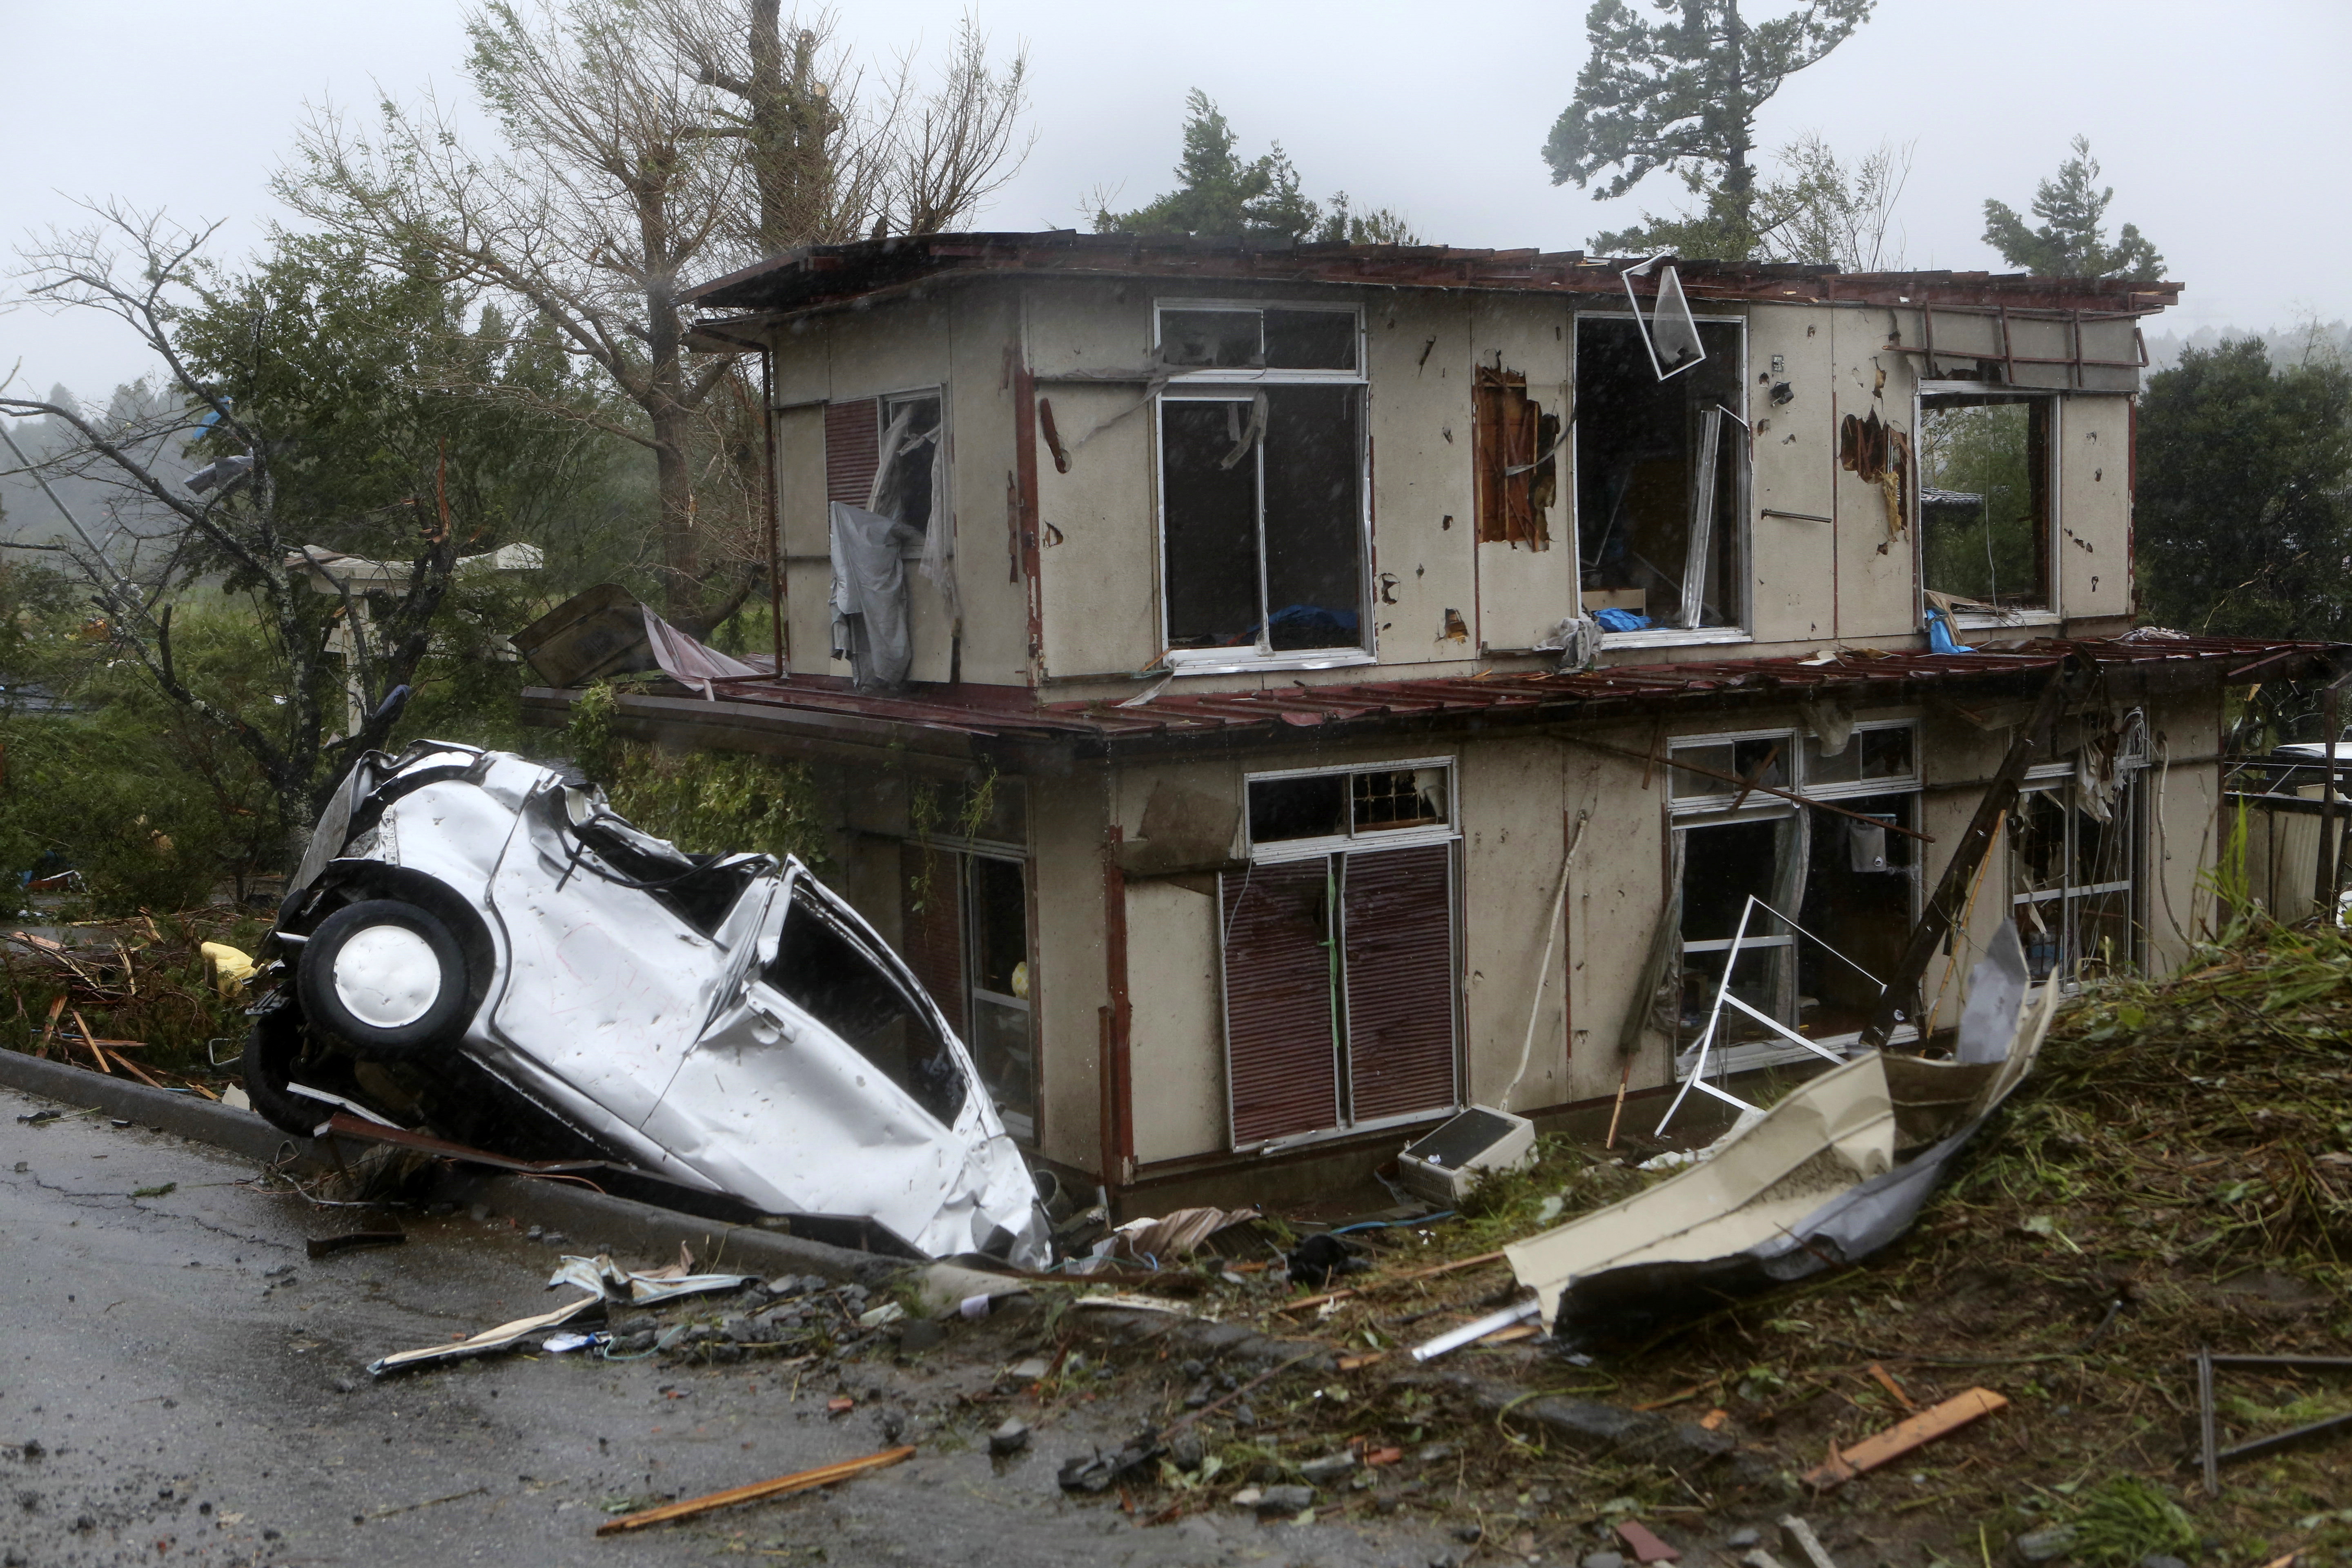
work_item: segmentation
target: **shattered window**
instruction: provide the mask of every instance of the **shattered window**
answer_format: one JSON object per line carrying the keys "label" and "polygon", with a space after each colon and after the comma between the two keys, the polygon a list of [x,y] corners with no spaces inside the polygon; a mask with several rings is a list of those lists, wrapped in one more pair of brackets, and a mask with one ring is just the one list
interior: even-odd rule
{"label": "shattered window", "polygon": [[962,1108],[966,1092],[964,1074],[951,1048],[894,975],[824,910],[796,887],[781,934],[778,954],[761,978],[847,1045],[943,1124],[951,1125]]}
{"label": "shattered window", "polygon": [[[1199,366],[1160,401],[1163,609],[1167,647],[1176,654],[1223,649],[1248,657],[1365,647],[1362,404],[1354,310],[1162,309],[1162,350],[1176,364]],[[1231,379],[1230,387],[1194,384]]]}
{"label": "shattered window", "polygon": [[2033,981],[2077,978],[2086,968],[2109,972],[2136,959],[2134,901],[2139,855],[2136,773],[2124,772],[2111,795],[2104,797],[2076,783],[2059,782],[2021,793],[2007,825],[2008,852],[2014,916]]}
{"label": "shattered window", "polygon": [[1450,768],[1441,762],[1416,766],[1251,778],[1246,784],[1249,837],[1254,846],[1423,829],[1444,830],[1450,827]]}
{"label": "shattered window", "polygon": [[928,531],[932,517],[934,479],[940,429],[940,398],[935,392],[881,399],[879,452],[883,470],[872,510],[904,523],[919,532]]}
{"label": "shattered window", "polygon": [[1583,605],[1611,631],[1736,627],[1744,616],[1742,558],[1747,488],[1743,329],[1739,322],[1698,321],[1706,359],[1661,381],[1637,321],[1581,314],[1576,322],[1576,513]]}
{"label": "shattered window", "polygon": [[1827,752],[1821,739],[1808,733],[1802,740],[1803,776],[1807,791],[1909,779],[1914,776],[1913,746],[1914,727],[1907,724],[1855,730],[1847,737],[1847,743],[1834,753]]}
{"label": "shattered window", "polygon": [[1507,542],[1539,551],[1549,548],[1549,510],[1556,500],[1559,416],[1546,412],[1528,395],[1524,374],[1482,366],[1477,368],[1475,393],[1476,537],[1479,542]]}
{"label": "shattered window", "polygon": [[1676,801],[1706,801],[1719,796],[1726,804],[1747,790],[1753,801],[1753,785],[1787,789],[1790,781],[1790,736],[1783,734],[1673,745],[1672,758],[1693,766],[1669,768],[1671,798]]}
{"label": "shattered window", "polygon": [[982,1080],[1014,1137],[1026,1141],[1033,1136],[1035,1093],[1030,995],[1027,899],[1024,866],[1020,862],[977,855],[966,858],[966,922],[971,934],[971,1022],[969,1042]]}
{"label": "shattered window", "polygon": [[1924,584],[1930,594],[1958,601],[1946,608],[1998,610],[2049,608],[2049,545],[2052,398],[1963,394],[1927,394],[1921,398],[1919,510]]}
{"label": "shattered window", "polygon": [[[1919,801],[1915,723],[1881,721],[1850,728],[1835,750],[1810,731],[1701,739],[1672,748],[1675,761],[1833,801],[1835,809],[1806,806],[1750,791],[1737,816],[1725,821],[1742,784],[1674,768],[1673,792],[1682,961],[1678,1006],[1658,1002],[1657,1027],[1675,1029],[1681,1073],[1690,1071],[1727,964],[1732,965],[1728,997],[1811,1039],[1849,1039],[1864,1026],[1913,924],[1917,900]],[[1718,1021],[1716,1045],[1797,1047],[1746,1012],[1727,1005]]]}

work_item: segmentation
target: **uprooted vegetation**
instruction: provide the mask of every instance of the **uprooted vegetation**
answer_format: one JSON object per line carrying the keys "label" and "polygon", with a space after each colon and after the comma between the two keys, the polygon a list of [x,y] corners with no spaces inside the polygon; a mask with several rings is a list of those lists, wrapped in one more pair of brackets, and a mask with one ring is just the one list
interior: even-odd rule
{"label": "uprooted vegetation", "polygon": [[242,991],[223,987],[200,946],[209,941],[250,952],[267,929],[267,921],[252,911],[221,904],[173,913],[47,926],[25,921],[0,928],[0,958],[8,980],[9,1004],[0,1010],[0,1047],[168,1086],[194,1085],[209,1097],[233,1080],[247,1030]]}
{"label": "uprooted vegetation", "polygon": [[[1660,1180],[1560,1141],[1546,1141],[1533,1167],[1489,1181],[1457,1221],[1356,1235],[1373,1268],[1332,1281],[1346,1296],[1217,1281],[1215,1265],[1193,1271],[1205,1310],[1319,1340],[1349,1359],[1339,1375],[1296,1373],[1254,1399],[1257,1426],[1229,1429],[1234,1441],[1272,1455],[1221,1486],[1342,1447],[1403,1449],[1400,1486],[1361,1470],[1362,1501],[1474,1508],[1502,1531],[1487,1539],[1544,1550],[1591,1549],[1594,1529],[1634,1511],[1670,1534],[1778,1512],[1798,1475],[1909,1413],[1980,1385],[2007,1396],[2010,1407],[1805,1506],[1832,1540],[1876,1561],[1974,1561],[2024,1535],[2077,1563],[2131,1563],[2154,1552],[2235,1562],[2352,1548],[2352,1513],[2341,1488],[2352,1432],[2223,1468],[2218,1499],[2198,1482],[2194,1352],[2352,1355],[2346,1254],[2352,1246],[2352,945],[2340,931],[2262,926],[2242,929],[2165,983],[2109,979],[2089,986],[2055,1025],[2033,1075],[1974,1143],[1909,1235],[1876,1258],[1749,1300],[1696,1302],[1686,1321],[1583,1367],[1528,1341],[1478,1346],[1418,1367],[1404,1350],[1515,1295],[1506,1267],[1481,1255]],[[1735,1439],[1743,1462],[1698,1465],[1566,1451],[1557,1434],[1472,1392],[1500,1383],[1705,1422]],[[2228,1368],[2216,1376],[2221,1447],[2352,1410],[2352,1373]],[[1440,1467],[1414,1463],[1418,1449],[1441,1439],[1450,1450]]]}

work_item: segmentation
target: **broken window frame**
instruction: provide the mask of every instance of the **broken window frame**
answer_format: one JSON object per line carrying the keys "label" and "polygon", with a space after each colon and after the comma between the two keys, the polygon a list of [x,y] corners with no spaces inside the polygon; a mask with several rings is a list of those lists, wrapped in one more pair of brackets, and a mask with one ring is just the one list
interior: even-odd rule
{"label": "broken window frame", "polygon": [[[1034,1149],[1043,1100],[1043,1063],[1035,1004],[1037,967],[1037,907],[1029,851],[1025,846],[979,833],[970,837],[935,832],[901,840],[901,855],[928,857],[932,877],[950,879],[958,971],[956,1006],[948,1011],[972,1061],[976,1082],[990,1097],[1008,1131],[1022,1146]],[[978,889],[969,863],[981,858],[1019,867],[1024,891],[1025,963],[1032,996],[1024,998],[985,988],[979,984],[980,931],[974,905]],[[980,1043],[980,1007],[1020,1013],[1029,1024],[1025,1061],[1030,1098],[1024,1109],[999,1100],[983,1067]],[[1025,794],[996,813],[992,820],[1011,827],[1025,820]],[[1001,777],[992,782],[994,791],[1021,790],[1021,781]]]}
{"label": "broken window frame", "polygon": [[2043,459],[2044,516],[2041,519],[2036,555],[2042,575],[2042,604],[1996,612],[1954,610],[1949,619],[1955,632],[2028,626],[2053,626],[2063,623],[2062,580],[2057,547],[2061,535],[2061,460],[2065,399],[2061,392],[1964,380],[1937,380],[1920,382],[1915,386],[1912,426],[1915,447],[1919,448],[1918,479],[1910,488],[1920,631],[1928,630],[1928,592],[1938,592],[1927,581],[1926,493],[1929,488],[1925,450],[1926,421],[1934,399],[1963,396],[1981,402],[2039,404],[2047,409]]}
{"label": "broken window frame", "polygon": [[[1778,743],[1786,772],[1775,786],[1809,800],[1835,801],[1897,796],[1912,801],[1910,827],[1918,828],[1925,798],[1917,720],[1880,718],[1854,722],[1846,746],[1861,748],[1865,734],[1906,731],[1909,736],[1909,766],[1904,773],[1855,779],[1814,781],[1807,776],[1805,747],[1811,731],[1795,727],[1694,733],[1670,738],[1667,755],[1738,742]],[[1681,775],[1667,766],[1668,873],[1678,879],[1687,870],[1686,838],[1689,830],[1729,824],[1790,820],[1796,833],[1821,832],[1825,816],[1794,801],[1752,790],[1734,811],[1740,789],[1696,775]],[[1768,1039],[1712,1047],[1706,1066],[1710,1074],[1741,1072],[1817,1059],[1808,1047]],[[1780,917],[1775,888],[1764,900],[1774,912],[1749,920],[1748,930],[1776,926],[1788,929],[1739,938],[1739,952],[1786,950],[1789,959],[1774,963],[1789,971],[1774,983],[1793,1003],[1797,981],[1797,917],[1803,904]],[[1907,920],[1916,921],[1926,899],[1921,863],[1916,855],[1907,869]],[[1685,1039],[1678,1031],[1674,1045],[1675,1079],[1685,1080],[1698,1065],[1696,1037]],[[1673,969],[1680,973],[1684,952],[1728,952],[1732,939],[1708,939],[1685,946],[1677,934]],[[1833,1051],[1849,1051],[1860,1041],[1857,1030],[1816,1037],[1814,1045]],[[1705,788],[1706,793],[1675,795],[1679,776]],[[1916,1038],[1916,1030],[1905,1024],[1890,1038],[1890,1044]],[[1683,903],[1679,888],[1669,888],[1667,902],[1679,911]],[[1801,1026],[1801,1018],[1781,1018],[1791,1028]]]}
{"label": "broken window frame", "polygon": [[[1344,906],[1347,861],[1390,852],[1444,847],[1447,853],[1444,906],[1448,1023],[1451,1040],[1453,1087],[1450,1104],[1360,1119],[1356,1114],[1351,1030],[1344,1007],[1349,992],[1346,931],[1339,919],[1331,921],[1333,1011],[1331,1049],[1334,1078],[1334,1121],[1329,1126],[1244,1142],[1236,1135],[1231,981],[1226,931],[1221,929],[1217,948],[1220,1034],[1224,1048],[1224,1108],[1228,1146],[1234,1152],[1268,1152],[1378,1130],[1425,1122],[1458,1110],[1465,1097],[1464,1007],[1460,993],[1463,876],[1457,770],[1452,757],[1429,757],[1365,764],[1256,772],[1244,775],[1244,871],[1220,873],[1218,899],[1221,923],[1228,919],[1225,893],[1239,879],[1243,890],[1257,868],[1339,859],[1337,873],[1327,880],[1330,906]],[[1247,832],[1249,786],[1255,784],[1322,777],[1340,777],[1443,770],[1445,806],[1443,822],[1424,826],[1364,829],[1355,826],[1353,784],[1346,787],[1350,820],[1343,833],[1256,843]]]}
{"label": "broken window frame", "polygon": [[[2145,921],[2141,919],[2148,842],[2142,791],[2137,787],[2148,766],[2145,754],[2136,756],[2126,750],[2116,760],[2116,795],[2110,809],[2123,834],[2127,864],[2120,879],[2076,883],[2078,836],[2091,820],[2078,805],[2082,789],[2074,762],[2042,764],[2028,769],[2011,819],[2025,812],[2032,796],[2053,797],[2062,812],[2066,832],[2059,852],[2063,872],[2055,887],[2021,890],[2018,884],[2017,837],[2013,822],[2004,825],[2001,845],[2012,912],[2028,955],[2029,975],[2036,987],[2056,979],[2063,994],[2078,992],[2087,955],[2080,951],[2083,907],[2114,897],[2122,900],[2121,921],[2128,939],[2128,949],[2111,957],[2116,968],[2136,967],[2140,962]],[[2034,958],[2039,938],[2051,929],[2042,909],[2054,902],[2059,907],[2054,959],[2046,966]]]}
{"label": "broken window frame", "polygon": [[1156,510],[1154,571],[1163,666],[1177,674],[1222,674],[1253,670],[1321,669],[1369,665],[1377,662],[1375,620],[1371,613],[1371,488],[1368,391],[1356,396],[1357,557],[1355,607],[1359,628],[1357,644],[1326,648],[1278,649],[1272,647],[1266,622],[1276,606],[1270,605],[1266,569],[1265,442],[1254,439],[1249,459],[1256,468],[1259,633],[1255,647],[1174,647],[1169,616],[1167,458],[1164,409],[1173,402],[1253,403],[1259,389],[1281,384],[1368,388],[1363,311],[1358,305],[1310,300],[1163,298],[1153,300],[1152,323],[1154,358],[1162,353],[1166,316],[1187,313],[1253,313],[1259,316],[1262,358],[1265,312],[1270,310],[1348,316],[1353,326],[1353,370],[1220,366],[1181,369],[1164,367],[1167,378],[1152,399],[1153,493]]}
{"label": "broken window frame", "polygon": [[[1753,639],[1752,548],[1755,487],[1752,439],[1733,446],[1744,457],[1738,466],[1731,520],[1717,516],[1713,526],[1733,528],[1727,587],[1738,602],[1726,626],[1685,628],[1658,626],[1629,632],[1602,632],[1603,648],[1746,643]],[[1571,319],[1570,347],[1570,408],[1565,448],[1570,457],[1570,476],[1564,489],[1568,528],[1577,551],[1575,586],[1579,610],[1583,609],[1583,552],[1587,542],[1577,475],[1581,466],[1579,424],[1582,405],[1580,370],[1583,321],[1614,321],[1633,323],[1657,369],[1647,319],[1633,310],[1579,310]],[[1733,383],[1739,389],[1737,407],[1724,405],[1727,415],[1743,435],[1752,436],[1748,380],[1750,333],[1748,315],[1692,311],[1692,319],[1697,325],[1731,324],[1738,328]],[[1701,358],[1668,374],[1668,381],[1707,361]]]}
{"label": "broken window frame", "polygon": [[[936,384],[879,394],[874,399],[877,419],[877,473],[880,447],[895,414],[907,405],[927,402],[936,405],[936,438],[920,448],[928,456],[931,487],[929,506],[921,521],[899,519],[927,539],[932,523],[944,521],[947,474],[945,462],[950,450],[949,404],[944,385]],[[909,543],[901,553],[909,562],[920,559],[925,552],[922,543]]]}

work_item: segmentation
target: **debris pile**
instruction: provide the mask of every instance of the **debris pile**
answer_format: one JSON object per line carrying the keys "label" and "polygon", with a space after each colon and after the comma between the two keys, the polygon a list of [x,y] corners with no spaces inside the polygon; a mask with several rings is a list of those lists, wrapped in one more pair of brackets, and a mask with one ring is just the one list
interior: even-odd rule
{"label": "debris pile", "polygon": [[226,905],[167,915],[37,926],[21,923],[0,931],[0,963],[9,982],[10,1007],[0,1018],[0,1044],[48,1059],[65,1061],[159,1087],[187,1088],[214,1098],[227,1080],[214,1060],[232,1070],[244,1036],[241,950],[257,942],[262,927],[248,913]]}

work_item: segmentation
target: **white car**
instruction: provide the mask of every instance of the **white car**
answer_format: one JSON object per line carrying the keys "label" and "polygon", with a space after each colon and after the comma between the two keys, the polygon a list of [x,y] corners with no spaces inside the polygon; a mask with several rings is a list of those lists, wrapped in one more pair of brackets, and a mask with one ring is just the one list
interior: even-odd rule
{"label": "white car", "polygon": [[288,1131],[310,1133],[340,1107],[517,1158],[593,1155],[768,1214],[863,1217],[930,1258],[978,1252],[1029,1268],[1050,1261],[1050,1230],[1031,1174],[938,1005],[871,927],[798,862],[756,854],[692,857],[628,824],[581,781],[508,753],[431,742],[362,759],[328,803],[272,931],[285,983],[257,1012],[243,1073],[254,1108]]}

